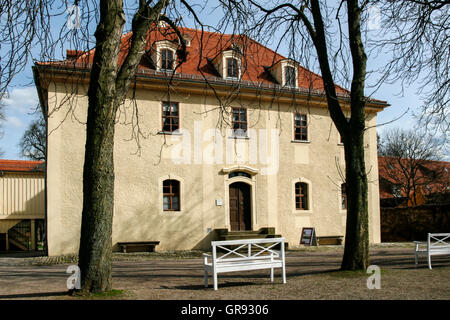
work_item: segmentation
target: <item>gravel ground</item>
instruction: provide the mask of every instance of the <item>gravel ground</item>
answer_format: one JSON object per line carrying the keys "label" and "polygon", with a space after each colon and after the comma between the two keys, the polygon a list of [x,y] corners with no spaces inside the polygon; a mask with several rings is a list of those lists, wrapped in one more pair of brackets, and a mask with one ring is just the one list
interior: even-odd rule
{"label": "gravel ground", "polygon": [[[411,299],[450,300],[450,260],[449,256],[433,257],[433,270],[428,270],[424,256],[421,258],[419,267],[415,269],[413,250],[410,244],[400,245],[380,245],[371,247],[371,264],[379,266],[381,270],[381,289],[367,289],[367,280],[370,275],[363,272],[343,272],[339,270],[343,252],[343,247],[294,248],[286,253],[287,284],[282,284],[280,270],[275,270],[275,281],[271,284],[268,270],[227,273],[219,275],[219,291],[212,290],[212,278],[208,288],[204,288],[201,252],[176,252],[137,254],[114,254],[113,273],[114,289],[123,290],[123,294],[113,297],[113,299],[159,300],[253,300],[311,300],[321,299],[332,300],[377,299],[398,300]],[[77,262],[75,256],[54,257],[33,257],[25,258],[0,256],[0,299],[50,299],[79,300],[79,297],[72,297],[67,294],[66,283],[68,276],[66,270],[69,265]]]}

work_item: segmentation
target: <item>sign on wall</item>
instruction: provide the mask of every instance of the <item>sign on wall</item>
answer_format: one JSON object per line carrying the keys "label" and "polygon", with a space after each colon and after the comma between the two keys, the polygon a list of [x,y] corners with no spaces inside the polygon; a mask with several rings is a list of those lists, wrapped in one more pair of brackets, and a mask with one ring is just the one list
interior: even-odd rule
{"label": "sign on wall", "polygon": [[314,227],[310,227],[312,228],[302,228],[302,232],[301,237],[300,244],[309,245],[307,246],[313,245],[317,245],[317,241]]}

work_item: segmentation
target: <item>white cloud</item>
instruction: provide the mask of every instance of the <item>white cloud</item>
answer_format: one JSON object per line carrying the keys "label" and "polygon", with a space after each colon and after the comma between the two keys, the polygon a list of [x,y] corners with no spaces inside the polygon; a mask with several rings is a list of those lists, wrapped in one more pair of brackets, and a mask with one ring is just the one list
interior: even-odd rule
{"label": "white cloud", "polygon": [[21,128],[25,127],[25,123],[20,119],[18,117],[12,116],[7,116],[5,121],[4,122],[5,125],[8,126],[12,127]]}
{"label": "white cloud", "polygon": [[19,112],[23,114],[27,113],[31,113],[35,108],[39,101],[38,100],[36,89],[33,85],[32,87],[16,88],[9,92],[8,96],[3,98],[1,102],[5,107],[5,109],[10,109],[8,110]]}

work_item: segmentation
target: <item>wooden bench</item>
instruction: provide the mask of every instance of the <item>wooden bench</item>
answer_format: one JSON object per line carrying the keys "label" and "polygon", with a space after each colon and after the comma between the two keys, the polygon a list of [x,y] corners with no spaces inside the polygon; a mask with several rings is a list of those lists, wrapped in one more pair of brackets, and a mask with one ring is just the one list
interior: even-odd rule
{"label": "wooden bench", "polygon": [[418,255],[427,255],[428,265],[429,269],[432,269],[431,262],[431,256],[436,255],[450,255],[450,233],[428,233],[427,240],[426,242],[414,241],[415,245],[414,251],[415,257],[415,265],[417,268],[418,262]]}
{"label": "wooden bench", "polygon": [[[134,248],[147,249],[142,251],[150,252],[154,252],[155,250],[155,246],[159,244],[161,242],[159,241],[139,241],[137,242],[119,242],[118,245],[121,249],[123,253],[127,253],[127,249],[131,248],[130,247]],[[135,251],[137,250],[132,250]]]}
{"label": "wooden bench", "polygon": [[[240,240],[218,241],[212,241],[212,255],[208,254],[203,254],[204,262],[204,285],[208,288],[208,272],[212,273],[214,284],[214,290],[218,290],[218,281],[217,276],[219,273],[244,271],[249,270],[270,269],[270,276],[272,283],[274,279],[274,268],[282,268],[282,281],[286,284],[285,261],[285,238],[268,238],[266,239],[250,239]],[[217,255],[219,250],[226,252],[220,256]]]}
{"label": "wooden bench", "polygon": [[343,236],[319,236],[321,237],[317,237],[319,246],[320,245],[342,245],[343,240]]}

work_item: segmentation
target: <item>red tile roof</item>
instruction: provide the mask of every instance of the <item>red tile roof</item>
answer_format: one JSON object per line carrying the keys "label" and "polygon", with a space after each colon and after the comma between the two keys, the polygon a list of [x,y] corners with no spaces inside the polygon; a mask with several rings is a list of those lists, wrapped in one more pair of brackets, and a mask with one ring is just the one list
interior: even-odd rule
{"label": "red tile roof", "polygon": [[[424,193],[433,193],[448,192],[450,187],[450,162],[443,161],[421,160],[416,160],[418,170],[415,178],[417,183],[418,189],[422,189],[426,188],[428,190],[418,190]],[[392,185],[399,184],[403,184],[407,183],[405,175],[401,171],[401,167],[408,168],[408,159],[398,159],[391,157],[385,157],[379,156],[378,159],[379,173],[379,177]],[[390,198],[394,197],[390,190],[385,190],[381,184],[380,187],[380,198]],[[402,189],[402,196],[407,196]]]}
{"label": "red tile roof", "polygon": [[0,159],[0,173],[1,171],[10,172],[44,172],[45,168],[44,167],[44,161],[39,161],[17,160],[10,160]]}
{"label": "red tile roof", "polygon": [[[245,36],[233,35],[202,31],[188,28],[180,28],[181,34],[191,39],[190,44],[187,48],[187,60],[177,70],[175,76],[179,78],[188,77],[192,79],[203,80],[204,78],[222,80],[215,69],[211,64],[211,60],[218,56],[222,52],[228,50],[233,44],[238,45],[242,44],[244,48],[244,70],[241,82],[259,86],[264,85],[271,87],[278,85],[271,76],[266,69],[286,58],[276,53],[270,49]],[[60,67],[82,69],[91,68],[95,49],[85,52],[74,50],[67,50],[67,60],[56,62],[39,62],[38,65],[49,65]],[[298,89],[304,91],[323,95],[323,83],[320,76],[300,66],[298,70]],[[176,34],[167,28],[149,30],[147,50],[152,50],[156,41],[167,40],[178,43]],[[119,56],[119,65],[123,62],[126,56],[132,33],[123,34],[121,50]],[[158,75],[157,71],[147,64],[141,62],[138,68],[138,74]],[[349,91],[336,85],[337,95],[342,96],[348,96]],[[383,104],[387,102],[371,99]]]}

